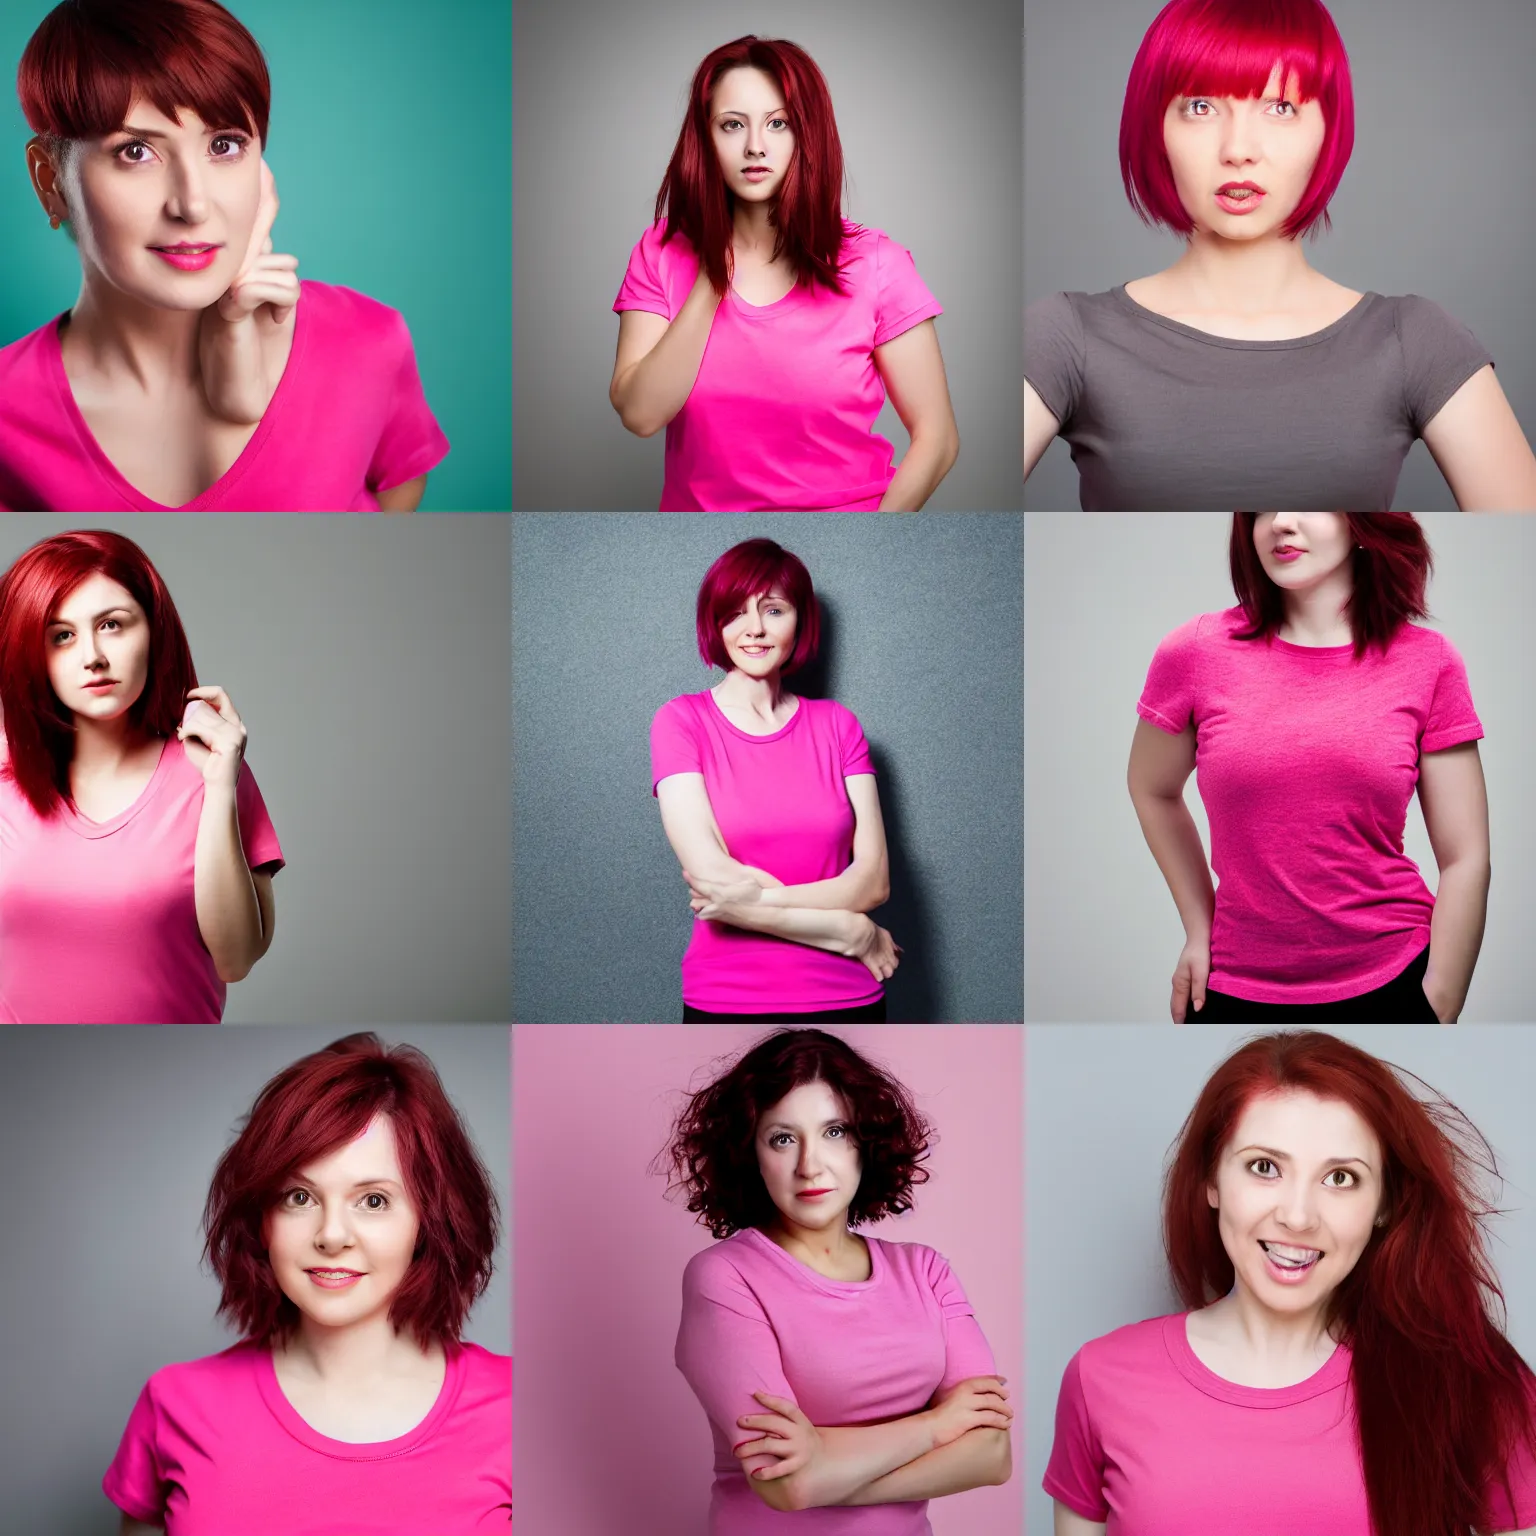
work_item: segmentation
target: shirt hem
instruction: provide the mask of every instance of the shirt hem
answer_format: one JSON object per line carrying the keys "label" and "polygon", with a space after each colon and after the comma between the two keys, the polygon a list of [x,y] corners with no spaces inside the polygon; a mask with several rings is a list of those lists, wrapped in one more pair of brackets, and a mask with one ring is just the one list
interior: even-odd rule
{"label": "shirt hem", "polygon": [[1078,1502],[1076,1496],[1063,1489],[1059,1483],[1047,1475],[1042,1484],[1043,1490],[1053,1498],[1057,1499],[1082,1518],[1094,1523],[1104,1523],[1111,1511],[1107,1508],[1100,1510],[1091,1509]]}
{"label": "shirt hem", "polygon": [[1430,929],[1415,930],[1413,945],[1396,962],[1368,973],[1365,977],[1347,984],[1318,987],[1280,988],[1268,983],[1244,981],[1241,977],[1228,981],[1228,972],[1213,966],[1208,978],[1208,985],[1223,993],[1241,1001],[1268,1004],[1328,1004],[1349,1000],[1374,990],[1399,975],[1430,942]]}

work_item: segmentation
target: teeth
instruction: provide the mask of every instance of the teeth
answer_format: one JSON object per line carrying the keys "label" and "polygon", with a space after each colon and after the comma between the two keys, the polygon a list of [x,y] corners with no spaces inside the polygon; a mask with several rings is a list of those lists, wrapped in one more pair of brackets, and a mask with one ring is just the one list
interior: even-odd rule
{"label": "teeth", "polygon": [[1306,1264],[1321,1256],[1319,1250],[1300,1248],[1293,1248],[1271,1243],[1262,1243],[1269,1255],[1282,1263],[1299,1266]]}

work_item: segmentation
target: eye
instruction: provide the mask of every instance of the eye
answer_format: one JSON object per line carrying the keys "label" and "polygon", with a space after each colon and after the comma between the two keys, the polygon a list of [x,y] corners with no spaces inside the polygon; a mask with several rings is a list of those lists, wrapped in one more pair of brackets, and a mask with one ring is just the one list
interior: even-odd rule
{"label": "eye", "polygon": [[846,1139],[848,1132],[848,1127],[840,1125],[829,1127],[827,1134],[830,1136],[836,1134],[841,1139]]}
{"label": "eye", "polygon": [[282,1203],[285,1207],[293,1209],[301,1209],[306,1207],[297,1202],[295,1197],[302,1197],[303,1201],[308,1202],[310,1198],[307,1191],[300,1189],[294,1189],[289,1191],[283,1196]]}
{"label": "eye", "polygon": [[371,1205],[367,1207],[370,1211],[379,1212],[389,1208],[390,1203],[387,1196],[379,1192],[371,1192],[363,1197],[365,1201],[377,1201],[382,1203],[375,1205]]}
{"label": "eye", "polygon": [[774,1149],[778,1149],[780,1143],[792,1139],[788,1132],[779,1132],[770,1137],[769,1142],[769,1146]]}
{"label": "eye", "polygon": [[[211,145],[225,143],[235,146],[235,152],[215,155],[214,159],[234,161],[243,158],[251,140],[244,134],[226,133],[214,136]],[[141,149],[152,153],[151,148],[145,141],[135,139],[117,147],[113,154],[113,158],[127,164],[140,165],[148,163],[145,159],[135,156],[129,156],[127,151]]]}
{"label": "eye", "polygon": [[1330,1183],[1330,1187],[1341,1189],[1354,1187],[1358,1182],[1357,1177],[1349,1170],[1340,1168],[1332,1170],[1326,1177],[1325,1182],[1331,1181],[1336,1177],[1342,1176],[1349,1182],[1342,1184],[1336,1184]]}
{"label": "eye", "polygon": [[[1190,98],[1186,103],[1183,109],[1183,115],[1200,120],[1212,114],[1196,114],[1193,109],[1198,105],[1214,106],[1208,98]],[[1298,115],[1298,109],[1295,104],[1285,100],[1278,100],[1270,104],[1290,108],[1288,116],[1293,117]]]}
{"label": "eye", "polygon": [[1249,1170],[1255,1172],[1259,1177],[1267,1179],[1270,1175],[1266,1173],[1260,1173],[1258,1169],[1263,1168],[1273,1169],[1274,1165],[1270,1159],[1262,1157],[1251,1161],[1246,1165]]}
{"label": "eye", "polygon": [[103,621],[101,628],[105,628],[110,625],[118,628],[122,627],[121,622],[115,619],[108,619]]}

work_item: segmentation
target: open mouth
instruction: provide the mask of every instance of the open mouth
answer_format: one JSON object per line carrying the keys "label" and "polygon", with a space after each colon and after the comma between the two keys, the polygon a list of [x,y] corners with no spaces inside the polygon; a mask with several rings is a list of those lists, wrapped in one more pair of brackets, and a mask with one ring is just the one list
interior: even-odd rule
{"label": "open mouth", "polygon": [[1275,1270],[1288,1277],[1300,1277],[1314,1268],[1324,1254],[1319,1250],[1270,1243],[1260,1240],[1259,1244],[1265,1252],[1269,1265]]}

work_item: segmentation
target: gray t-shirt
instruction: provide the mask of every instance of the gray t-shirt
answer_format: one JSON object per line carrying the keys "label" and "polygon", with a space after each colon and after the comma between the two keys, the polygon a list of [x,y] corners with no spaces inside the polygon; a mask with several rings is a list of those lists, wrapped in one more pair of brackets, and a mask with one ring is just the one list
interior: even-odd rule
{"label": "gray t-shirt", "polygon": [[1426,297],[1366,294],[1346,316],[1310,336],[1277,342],[1220,338],[1154,313],[1132,300],[1121,285],[1100,294],[1058,292],[1025,307],[1025,376],[1058,420],[1079,473],[1082,510],[1390,510],[1403,462],[1413,442],[1455,392],[1492,358],[1468,328]]}

